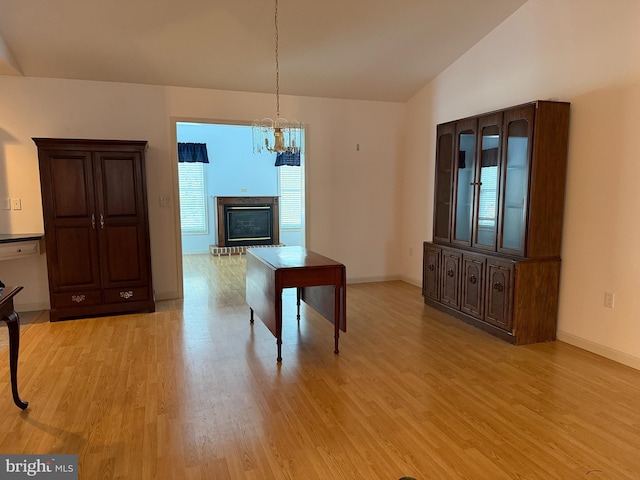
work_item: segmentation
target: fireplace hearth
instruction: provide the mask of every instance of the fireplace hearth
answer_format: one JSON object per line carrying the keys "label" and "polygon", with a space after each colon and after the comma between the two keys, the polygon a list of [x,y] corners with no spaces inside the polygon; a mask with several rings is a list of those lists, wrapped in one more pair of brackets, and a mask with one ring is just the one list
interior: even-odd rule
{"label": "fireplace hearth", "polygon": [[218,236],[217,243],[219,247],[235,247],[242,246],[275,245],[279,244],[279,222],[278,197],[250,197],[216,197]]}

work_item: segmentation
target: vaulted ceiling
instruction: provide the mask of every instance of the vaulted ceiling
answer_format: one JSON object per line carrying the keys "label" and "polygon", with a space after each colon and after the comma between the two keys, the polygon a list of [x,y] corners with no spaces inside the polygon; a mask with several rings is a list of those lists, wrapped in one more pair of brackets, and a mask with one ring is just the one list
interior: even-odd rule
{"label": "vaulted ceiling", "polygon": [[[275,93],[274,0],[0,0],[0,74],[209,88],[250,92]],[[404,102],[526,2],[518,0],[279,0],[280,93],[293,95]]]}

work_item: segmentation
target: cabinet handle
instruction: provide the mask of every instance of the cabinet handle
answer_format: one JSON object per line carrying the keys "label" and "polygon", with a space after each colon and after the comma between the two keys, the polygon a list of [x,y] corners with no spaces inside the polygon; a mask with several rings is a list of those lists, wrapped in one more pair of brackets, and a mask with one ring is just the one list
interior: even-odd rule
{"label": "cabinet handle", "polygon": [[128,299],[134,296],[134,293],[131,291],[124,291],[120,292],[120,297],[126,299]]}
{"label": "cabinet handle", "polygon": [[84,295],[73,295],[72,294],[71,299],[73,302],[80,303],[86,300],[86,296]]}
{"label": "cabinet handle", "polygon": [[449,269],[447,272],[447,274],[449,277],[453,277],[455,272],[454,271],[453,269]]}
{"label": "cabinet handle", "polygon": [[92,219],[92,227],[95,231],[96,220],[95,219],[95,214],[93,214],[91,215]]}
{"label": "cabinet handle", "polygon": [[469,283],[474,284],[478,283],[477,282],[477,278],[473,275],[472,274],[469,278]]}
{"label": "cabinet handle", "polygon": [[104,216],[102,213],[100,216],[100,221],[101,229],[104,229]]}
{"label": "cabinet handle", "polygon": [[428,270],[430,271],[434,271],[435,269],[435,268],[434,264],[429,264],[428,266]]}
{"label": "cabinet handle", "polygon": [[497,282],[493,285],[493,289],[499,292],[502,292],[504,290],[504,286],[499,282]]}

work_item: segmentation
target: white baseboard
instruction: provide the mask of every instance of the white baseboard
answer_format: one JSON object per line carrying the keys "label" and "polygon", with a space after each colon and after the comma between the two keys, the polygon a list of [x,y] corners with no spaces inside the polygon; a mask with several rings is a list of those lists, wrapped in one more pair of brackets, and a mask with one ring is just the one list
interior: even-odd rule
{"label": "white baseboard", "polygon": [[154,292],[155,299],[156,301],[169,300],[173,300],[181,298],[178,293],[177,291],[172,291],[170,292]]}
{"label": "white baseboard", "polygon": [[559,330],[557,332],[557,339],[564,342],[575,346],[617,362],[638,370],[640,370],[640,358],[596,343],[563,331]]}
{"label": "white baseboard", "polygon": [[19,303],[15,300],[14,305],[16,312],[20,313],[27,312],[32,312],[46,310],[50,310],[50,305],[48,302],[28,303]]}
{"label": "white baseboard", "polygon": [[347,277],[347,284],[366,283],[382,282],[391,281],[395,281],[400,280],[400,276],[383,276],[379,277]]}
{"label": "white baseboard", "polygon": [[403,276],[401,276],[400,279],[402,281],[409,284],[413,285],[417,287],[422,288],[422,280],[418,279],[418,280],[411,278]]}

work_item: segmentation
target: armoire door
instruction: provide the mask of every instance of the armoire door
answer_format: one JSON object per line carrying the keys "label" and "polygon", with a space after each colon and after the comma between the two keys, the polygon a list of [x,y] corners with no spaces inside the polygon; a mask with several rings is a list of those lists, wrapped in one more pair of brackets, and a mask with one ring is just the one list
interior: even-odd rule
{"label": "armoire door", "polygon": [[53,294],[67,292],[74,295],[61,302],[70,304],[73,302],[86,304],[100,302],[100,269],[97,242],[97,219],[95,215],[95,196],[93,180],[93,166],[90,152],[76,151],[54,151],[48,153],[41,161],[42,187],[47,249],[47,261],[50,274],[50,288]]}
{"label": "armoire door", "polygon": [[[95,181],[97,196],[97,207],[102,283],[103,288],[117,290],[122,287],[144,286],[148,283],[149,261],[146,212],[143,163],[140,152],[94,152]],[[126,295],[136,295],[136,291],[126,291]],[[118,298],[119,292],[115,291],[113,295]],[[140,290],[138,296],[147,294]]]}

